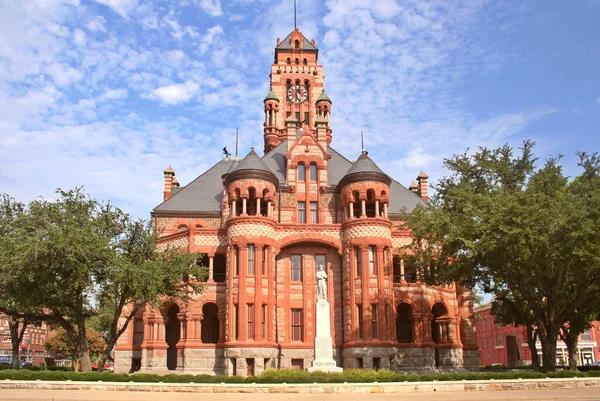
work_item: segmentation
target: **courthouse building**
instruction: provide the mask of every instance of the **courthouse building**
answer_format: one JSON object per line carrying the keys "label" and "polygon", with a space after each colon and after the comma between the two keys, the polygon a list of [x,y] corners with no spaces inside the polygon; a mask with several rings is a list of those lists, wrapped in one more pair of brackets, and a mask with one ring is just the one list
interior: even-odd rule
{"label": "courthouse building", "polygon": [[[335,360],[343,368],[385,368],[401,371],[475,369],[480,366],[470,290],[454,285],[433,288],[420,283],[414,271],[404,266],[402,247],[411,242],[411,233],[402,227],[404,218],[418,205],[427,202],[427,175],[422,171],[408,189],[382,171],[366,152],[346,158],[334,150],[335,138],[330,122],[333,103],[324,91],[323,67],[318,64],[318,50],[314,40],[308,41],[297,28],[276,46],[270,77],[270,91],[264,100],[264,156],[252,149],[242,158],[226,156],[185,186],[181,187],[171,166],[164,171],[164,201],[151,212],[155,228],[161,232],[159,247],[174,246],[203,254],[209,273],[204,291],[194,295],[188,304],[166,301],[161,308],[147,307],[137,315],[115,349],[115,371],[163,372],[169,370],[196,373],[242,375],[260,374],[265,368],[306,369],[312,363],[315,331],[316,267],[323,264],[327,274],[327,291],[332,320],[331,329]],[[350,133],[342,133],[342,140],[348,140]]]}

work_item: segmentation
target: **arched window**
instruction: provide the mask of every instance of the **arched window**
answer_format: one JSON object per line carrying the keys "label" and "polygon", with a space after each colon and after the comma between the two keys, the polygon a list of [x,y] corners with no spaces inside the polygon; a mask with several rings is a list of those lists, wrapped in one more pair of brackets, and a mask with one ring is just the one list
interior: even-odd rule
{"label": "arched window", "polygon": [[256,215],[257,211],[256,208],[257,204],[256,197],[256,192],[254,188],[249,188],[248,193],[249,193],[249,197],[247,201],[247,214],[252,216]]}
{"label": "arched window", "polygon": [[235,216],[239,216],[242,214],[243,208],[243,200],[241,199],[241,195],[240,190],[238,187],[236,190],[235,188],[236,198],[236,205]]}
{"label": "arched window", "polygon": [[299,60],[297,57],[295,60],[295,64],[299,64]]}
{"label": "arched window", "polygon": [[202,343],[209,344],[214,344],[218,343],[219,337],[219,330],[218,309],[217,305],[213,303],[205,303],[202,308],[203,318],[201,325],[201,337]]}
{"label": "arched window", "polygon": [[400,303],[397,308],[396,329],[396,338],[399,343],[411,343],[413,340],[413,313],[411,305],[404,303]]}
{"label": "arched window", "polygon": [[291,58],[288,57],[287,60],[287,64],[291,64]]}
{"label": "arched window", "polygon": [[374,190],[370,189],[367,192],[367,198],[365,206],[366,206],[366,213],[367,217],[376,217],[375,204],[375,194]]}
{"label": "arched window", "polygon": [[299,49],[299,40],[295,40],[294,44],[295,48],[295,49]]}
{"label": "arched window", "polygon": [[263,191],[262,198],[260,214],[263,216],[267,216],[268,212],[268,201],[265,199],[267,198],[269,194],[269,190],[268,189],[264,189]]}
{"label": "arched window", "polygon": [[305,181],[306,177],[305,170],[305,165],[302,163],[301,162],[298,166],[298,174],[297,181]]}
{"label": "arched window", "polygon": [[188,227],[185,225],[183,224],[179,226],[178,229],[180,231],[188,231]]}
{"label": "arched window", "polygon": [[353,213],[355,218],[360,218],[362,212],[361,207],[361,203],[359,199],[359,192],[354,190],[353,195]]}
{"label": "arched window", "polygon": [[311,162],[309,169],[310,175],[309,173],[310,181],[317,181],[317,168],[316,164],[312,163]]}

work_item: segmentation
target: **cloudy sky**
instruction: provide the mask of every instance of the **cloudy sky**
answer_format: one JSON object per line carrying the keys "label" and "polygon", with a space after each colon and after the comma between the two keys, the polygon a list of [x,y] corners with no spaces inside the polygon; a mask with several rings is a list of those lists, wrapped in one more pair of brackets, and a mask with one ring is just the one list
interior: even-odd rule
{"label": "cloudy sky", "polygon": [[[277,37],[284,38],[293,28],[293,0],[1,0],[0,5],[0,190],[26,202],[40,195],[51,199],[56,188],[84,186],[93,197],[111,201],[134,215],[146,218],[162,198],[163,169],[171,164],[184,185],[221,159],[222,146],[234,147],[236,126],[240,131],[240,153],[245,154],[252,145],[262,150],[262,101],[269,90],[268,79]],[[333,102],[333,147],[353,160],[360,152],[360,131],[364,131],[367,150],[380,166],[407,187],[422,169],[435,181],[443,176],[442,158],[478,146],[518,145],[525,139],[535,139],[538,158],[563,153],[567,173],[577,174],[575,151],[599,151],[600,143],[600,0],[504,0],[500,1],[396,0],[298,0],[298,25],[308,39],[315,38],[326,77],[326,90]]]}

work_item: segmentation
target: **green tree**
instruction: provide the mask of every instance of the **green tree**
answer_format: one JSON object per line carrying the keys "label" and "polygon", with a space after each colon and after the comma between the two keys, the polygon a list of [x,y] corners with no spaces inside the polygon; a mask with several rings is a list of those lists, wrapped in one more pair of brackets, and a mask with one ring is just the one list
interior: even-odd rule
{"label": "green tree", "polygon": [[[71,359],[73,370],[77,372],[81,353],[77,334],[75,336],[58,327],[46,341],[44,345],[47,351],[57,359]],[[101,334],[92,328],[86,329],[86,335],[89,353],[95,359],[103,352],[105,345]]]}
{"label": "green tree", "polygon": [[535,167],[536,160],[532,155],[533,142],[524,142],[518,157],[508,145],[492,150],[483,148],[471,155],[466,152],[443,162],[451,173],[436,185],[437,192],[428,206],[417,208],[407,220],[407,225],[412,231],[415,238],[412,245],[423,280],[433,283],[446,282],[457,280],[469,286],[479,282],[486,291],[498,295],[507,294],[523,305],[524,310],[530,311],[542,346],[543,371],[555,370],[556,342],[560,331],[570,320],[580,316],[590,316],[589,310],[598,311],[598,291],[600,284],[600,232],[597,228],[600,222],[600,163],[597,155],[579,154],[583,173],[571,181],[565,177],[559,164],[560,157],[550,159],[540,168]]}
{"label": "green tree", "polygon": [[206,275],[206,269],[198,265],[195,256],[174,248],[168,248],[157,251],[156,238],[149,222],[129,219],[125,225],[124,230],[114,244],[115,254],[114,260],[109,264],[98,281],[98,316],[95,320],[98,329],[103,333],[106,343],[106,348],[100,357],[98,370],[102,370],[105,362],[110,356],[119,337],[126,331],[129,324],[139,310],[148,304],[156,306],[166,298],[178,298],[186,301],[189,294],[203,290],[202,282]]}
{"label": "green tree", "polygon": [[15,218],[1,244],[5,250],[0,253],[0,311],[12,311],[20,317],[35,321],[44,320],[63,329],[72,341],[76,341],[82,370],[91,371],[91,363],[88,346],[86,322],[92,317],[102,314],[110,324],[105,327],[106,348],[103,358],[108,356],[133,315],[126,315],[125,325],[119,328],[119,318],[128,305],[133,305],[129,310],[141,307],[144,303],[157,301],[159,294],[174,296],[200,289],[197,280],[187,280],[192,274],[198,274],[193,255],[169,248],[162,253],[155,252],[155,239],[147,223],[133,221],[129,216],[109,203],[101,203],[88,197],[81,187],[70,191],[57,190],[59,198],[53,202],[41,199],[33,201]]}

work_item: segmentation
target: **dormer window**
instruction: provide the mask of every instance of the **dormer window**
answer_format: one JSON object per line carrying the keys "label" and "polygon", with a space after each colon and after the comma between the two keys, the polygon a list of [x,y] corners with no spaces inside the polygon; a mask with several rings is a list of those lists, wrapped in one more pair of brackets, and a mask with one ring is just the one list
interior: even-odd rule
{"label": "dormer window", "polygon": [[299,41],[300,40],[295,40],[294,45],[295,49],[299,49],[300,44]]}

